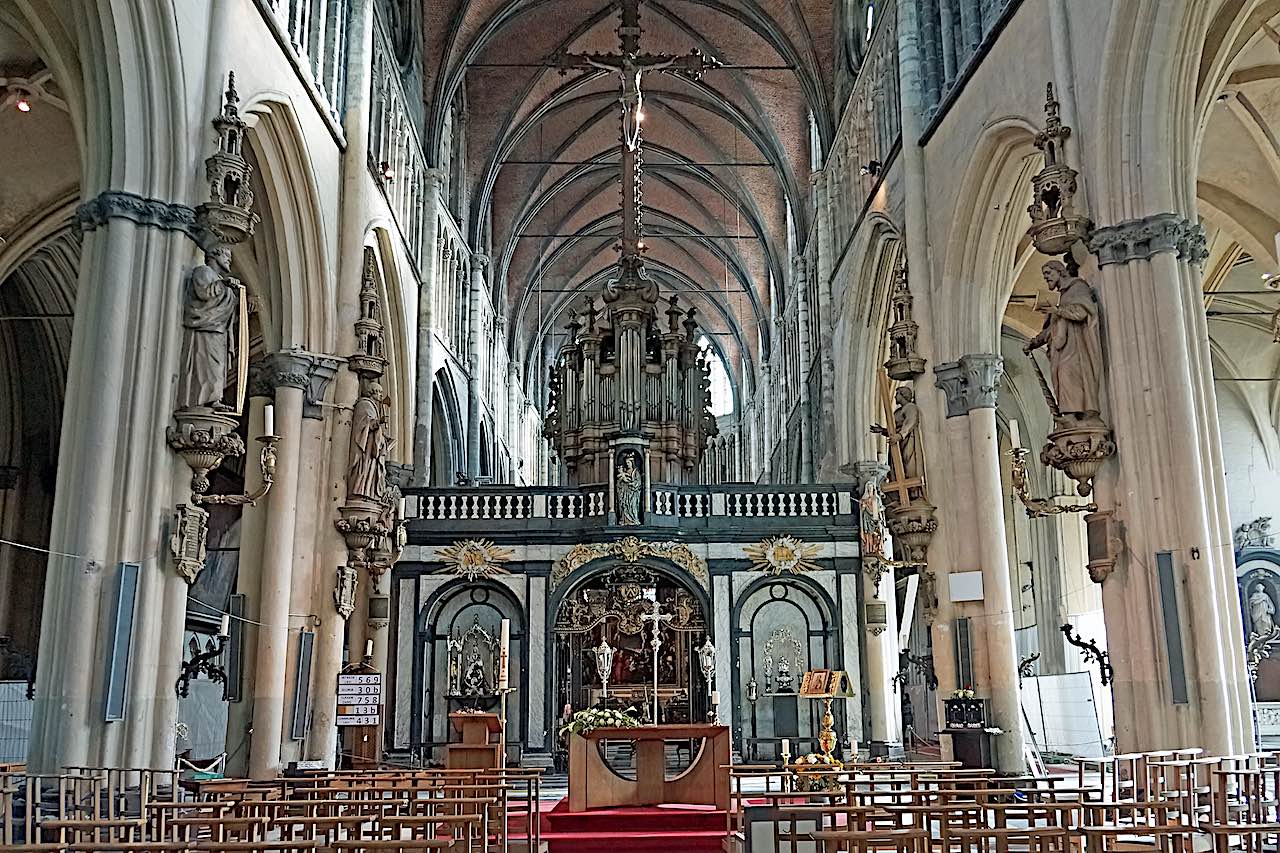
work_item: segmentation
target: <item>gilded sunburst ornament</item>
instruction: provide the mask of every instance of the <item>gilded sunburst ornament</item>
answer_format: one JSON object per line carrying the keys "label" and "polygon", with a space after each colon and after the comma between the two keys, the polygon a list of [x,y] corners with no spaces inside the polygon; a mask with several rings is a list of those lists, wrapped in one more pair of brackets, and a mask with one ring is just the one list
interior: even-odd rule
{"label": "gilded sunburst ornament", "polygon": [[484,539],[459,540],[451,545],[438,549],[437,558],[445,565],[445,571],[459,575],[470,581],[508,573],[504,566],[514,555],[513,551],[496,545],[493,541]]}
{"label": "gilded sunburst ornament", "polygon": [[817,545],[805,542],[793,536],[785,535],[762,540],[759,544],[744,546],[744,552],[752,562],[753,568],[775,576],[786,573],[799,574],[819,569],[819,564],[815,562],[819,549]]}

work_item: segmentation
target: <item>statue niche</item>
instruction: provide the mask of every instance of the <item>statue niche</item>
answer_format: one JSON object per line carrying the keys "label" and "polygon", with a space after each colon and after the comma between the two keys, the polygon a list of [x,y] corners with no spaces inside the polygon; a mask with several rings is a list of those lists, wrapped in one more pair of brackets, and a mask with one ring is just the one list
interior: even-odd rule
{"label": "statue niche", "polygon": [[639,455],[636,451],[626,451],[620,454],[620,459],[615,477],[615,487],[617,523],[626,526],[634,526],[641,524],[641,501],[644,485],[644,474],[638,463]]}

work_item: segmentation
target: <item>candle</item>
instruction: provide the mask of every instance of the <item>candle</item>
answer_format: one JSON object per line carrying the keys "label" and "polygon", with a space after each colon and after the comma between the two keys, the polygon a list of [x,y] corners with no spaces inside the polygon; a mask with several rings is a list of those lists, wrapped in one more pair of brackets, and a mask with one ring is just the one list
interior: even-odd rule
{"label": "candle", "polygon": [[365,657],[370,658],[373,656],[374,643],[373,639],[368,639],[366,643],[366,648]]}
{"label": "candle", "polygon": [[720,695],[718,690],[713,690],[711,693],[711,704],[714,706],[718,706],[720,703]]}
{"label": "candle", "polygon": [[230,615],[224,612],[221,617],[219,632],[219,636],[224,637],[229,637],[230,619]]}
{"label": "candle", "polygon": [[407,517],[407,498],[402,496],[399,500],[399,516],[402,520]]}
{"label": "candle", "polygon": [[1010,419],[1009,424],[1010,441],[1012,448],[1017,449],[1021,448],[1019,427],[1017,419]]}
{"label": "candle", "polygon": [[785,755],[790,755],[790,742],[789,738],[782,738],[782,743],[781,752]]}
{"label": "candle", "polygon": [[509,688],[509,661],[510,639],[510,619],[501,619],[500,640],[499,690],[505,690]]}
{"label": "candle", "polygon": [[267,436],[275,436],[274,425],[274,408],[273,404],[266,404],[264,408],[264,434]]}

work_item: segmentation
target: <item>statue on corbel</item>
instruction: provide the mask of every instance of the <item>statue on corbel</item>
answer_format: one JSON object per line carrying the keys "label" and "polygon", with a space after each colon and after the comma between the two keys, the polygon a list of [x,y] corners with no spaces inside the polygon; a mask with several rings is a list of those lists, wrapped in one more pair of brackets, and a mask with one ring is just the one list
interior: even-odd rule
{"label": "statue on corbel", "polygon": [[203,568],[209,516],[206,505],[251,505],[267,494],[273,483],[278,438],[269,427],[259,440],[262,483],[252,494],[210,495],[209,473],[220,466],[225,458],[243,455],[246,446],[237,432],[247,392],[250,303],[244,287],[232,274],[232,247],[252,236],[260,217],[252,210],[253,194],[248,185],[253,168],[242,154],[246,124],[240,116],[233,74],[229,74],[223,110],[212,122],[218,135],[218,148],[205,162],[210,199],[196,208],[194,238],[203,251],[204,262],[195,266],[184,281],[181,346],[173,426],[167,427],[166,442],[191,468],[191,500],[178,506],[170,546],[178,573],[191,584]]}
{"label": "statue on corbel", "polygon": [[[1101,417],[1101,393],[1103,361],[1099,306],[1091,285],[1081,277],[1072,249],[1079,243],[1086,243],[1094,224],[1075,207],[1078,173],[1067,164],[1064,149],[1072,129],[1062,124],[1052,82],[1046,89],[1046,129],[1036,136],[1035,145],[1044,153],[1045,165],[1033,179],[1034,199],[1028,209],[1032,222],[1028,232],[1038,252],[1063,258],[1042,264],[1042,274],[1050,290],[1057,296],[1057,304],[1039,306],[1045,317],[1042,329],[1024,348],[1033,365],[1055,424],[1040,455],[1041,462],[1062,471],[1075,481],[1077,494],[1088,497],[1092,491],[1092,480],[1102,463],[1117,451],[1110,428]],[[1049,362],[1052,385],[1046,379],[1033,351],[1044,347]],[[1015,462],[1020,462],[1026,451],[1014,447]],[[1079,505],[1083,511],[1091,505]]]}
{"label": "statue on corbel", "polygon": [[365,246],[358,319],[354,323],[356,350],[348,359],[347,368],[359,376],[359,394],[352,408],[346,483],[346,500],[334,525],[343,536],[348,550],[348,565],[339,569],[334,593],[335,605],[345,620],[353,610],[356,584],[360,568],[368,572],[373,585],[394,564],[405,544],[403,497],[388,476],[389,454],[396,444],[391,429],[391,403],[382,383],[388,362],[385,353],[385,336],[376,252],[372,246]]}

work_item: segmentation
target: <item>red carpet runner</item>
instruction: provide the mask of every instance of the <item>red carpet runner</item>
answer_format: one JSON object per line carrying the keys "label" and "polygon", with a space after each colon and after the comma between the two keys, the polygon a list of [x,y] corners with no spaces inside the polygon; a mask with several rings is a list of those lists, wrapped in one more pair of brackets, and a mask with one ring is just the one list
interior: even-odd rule
{"label": "red carpet runner", "polygon": [[727,828],[725,812],[704,807],[669,805],[653,807],[598,809],[580,813],[568,813],[566,800],[562,800],[552,808],[542,812],[542,840],[549,843],[550,853],[678,853],[708,851],[721,851]]}

